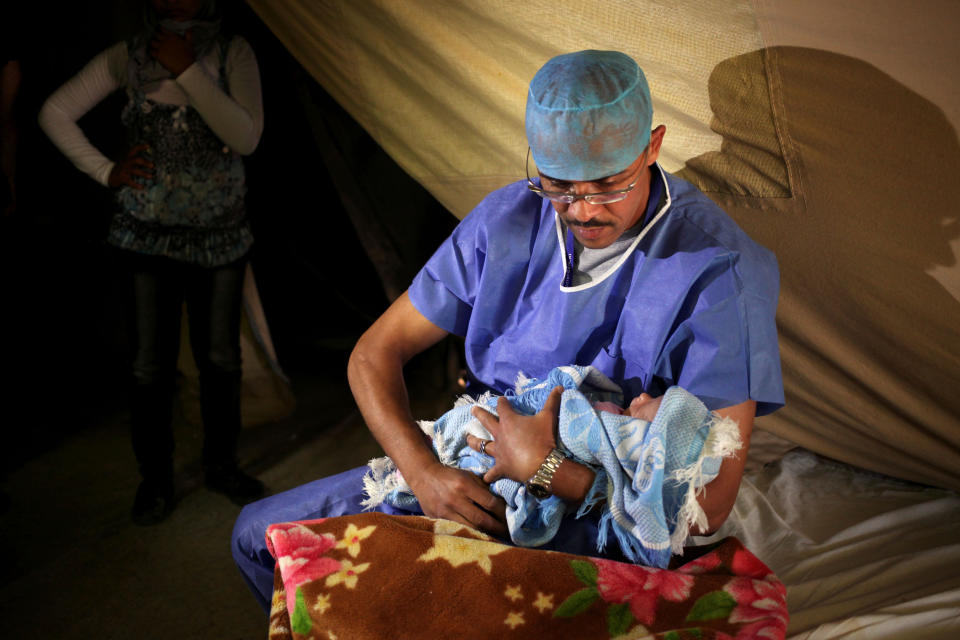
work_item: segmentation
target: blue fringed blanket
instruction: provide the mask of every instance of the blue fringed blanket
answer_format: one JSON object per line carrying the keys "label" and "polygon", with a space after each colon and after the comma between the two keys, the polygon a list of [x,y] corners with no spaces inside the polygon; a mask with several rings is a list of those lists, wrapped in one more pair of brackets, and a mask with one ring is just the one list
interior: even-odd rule
{"label": "blue fringed blanket", "polygon": [[[580,517],[596,505],[602,509],[597,547],[602,551],[612,530],[624,554],[634,562],[656,567],[666,567],[672,552],[680,552],[692,524],[705,525],[706,518],[695,497],[698,490],[717,476],[722,458],[734,454],[741,446],[737,423],[714,415],[695,397],[677,386],[667,390],[653,422],[593,409],[593,403],[602,399],[622,404],[622,394],[618,386],[592,367],[567,366],[556,368],[543,380],[519,378],[515,393],[507,396],[516,411],[530,416],[541,409],[554,386],[563,386],[559,422],[560,448],[573,459],[596,470],[596,480],[576,515]],[[490,434],[470,413],[475,404],[496,414],[496,396],[486,395],[478,400],[464,399],[435,422],[421,422],[421,427],[431,438],[440,462],[482,475],[492,466],[493,460],[466,445],[467,434],[490,439]],[[503,478],[490,487],[507,502],[507,524],[514,544],[534,548],[554,538],[569,505],[553,496],[541,501],[528,495],[523,484]],[[384,502],[399,506],[416,505],[416,499],[389,457],[372,460],[363,484],[368,497],[363,506],[372,507]]]}

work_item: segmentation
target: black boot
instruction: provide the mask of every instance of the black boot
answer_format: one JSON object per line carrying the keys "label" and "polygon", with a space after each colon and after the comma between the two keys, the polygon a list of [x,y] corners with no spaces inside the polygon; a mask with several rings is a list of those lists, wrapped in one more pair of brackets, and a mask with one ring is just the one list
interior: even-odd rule
{"label": "black boot", "polygon": [[138,487],[131,514],[132,520],[137,524],[146,526],[159,523],[168,517],[174,505],[173,460],[174,445],[171,422],[172,418],[172,384],[153,383],[135,385],[132,392],[131,423],[131,438],[134,452],[143,480]]}
{"label": "black boot", "polygon": [[167,484],[154,482],[149,480],[143,480],[138,487],[132,510],[131,517],[134,523],[143,526],[149,526],[157,524],[165,520],[170,514],[173,508],[174,501],[173,487],[172,483]]}
{"label": "black boot", "polygon": [[205,470],[205,483],[207,487],[225,495],[236,504],[242,506],[264,496],[264,483],[240,470],[236,462],[236,449],[241,426],[240,402],[241,396],[241,373],[214,372],[201,376],[201,405],[204,424],[204,438],[203,459]]}
{"label": "black boot", "polygon": [[237,505],[242,506],[264,497],[265,487],[261,481],[245,473],[234,463],[224,463],[219,465],[207,466],[205,472],[205,484],[209,488],[225,495]]}

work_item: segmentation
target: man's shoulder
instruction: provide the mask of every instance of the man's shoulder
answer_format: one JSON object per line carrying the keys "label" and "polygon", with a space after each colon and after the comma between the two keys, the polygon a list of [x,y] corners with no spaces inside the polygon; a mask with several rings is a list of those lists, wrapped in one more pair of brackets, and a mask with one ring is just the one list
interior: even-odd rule
{"label": "man's shoulder", "polygon": [[671,218],[678,219],[698,227],[703,227],[706,233],[712,232],[722,235],[739,228],[736,224],[724,210],[693,184],[684,179],[664,171],[669,197]]}
{"label": "man's shoulder", "polygon": [[515,232],[522,229],[526,233],[550,218],[544,208],[544,201],[528,189],[524,179],[502,187],[488,194],[461,222],[458,229],[458,236],[469,231],[482,229],[487,233],[498,234],[502,233],[512,237]]}
{"label": "man's shoulder", "polygon": [[543,201],[540,197],[530,191],[525,180],[517,180],[491,192],[474,208],[468,216],[480,215],[488,218],[507,217],[515,213],[523,213],[527,215],[539,215]]}
{"label": "man's shoulder", "polygon": [[750,237],[727,212],[691,183],[674,175],[665,172],[670,198],[670,210],[667,217],[676,225],[673,231],[685,235],[688,240],[693,241],[697,240],[733,251],[759,251],[766,254],[770,252]]}
{"label": "man's shoulder", "polygon": [[661,233],[666,241],[661,244],[669,252],[681,251],[687,254],[700,256],[702,260],[711,262],[720,258],[729,262],[744,279],[745,287],[768,290],[779,277],[776,257],[771,251],[754,240],[718,205],[691,183],[665,172],[671,203]]}

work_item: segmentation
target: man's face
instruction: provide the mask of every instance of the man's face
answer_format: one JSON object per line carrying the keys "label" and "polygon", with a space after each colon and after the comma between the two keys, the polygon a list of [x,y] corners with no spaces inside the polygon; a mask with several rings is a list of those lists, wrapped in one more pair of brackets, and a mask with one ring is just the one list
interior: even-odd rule
{"label": "man's face", "polygon": [[644,153],[629,166],[619,173],[592,181],[567,181],[541,176],[542,189],[582,194],[605,192],[626,188],[636,178],[635,186],[624,200],[606,204],[590,204],[581,199],[571,204],[552,203],[563,221],[572,231],[578,242],[592,250],[608,247],[627,230],[637,223],[644,214],[649,194],[651,175],[649,168],[656,161],[665,128],[661,125],[652,132],[650,143]]}

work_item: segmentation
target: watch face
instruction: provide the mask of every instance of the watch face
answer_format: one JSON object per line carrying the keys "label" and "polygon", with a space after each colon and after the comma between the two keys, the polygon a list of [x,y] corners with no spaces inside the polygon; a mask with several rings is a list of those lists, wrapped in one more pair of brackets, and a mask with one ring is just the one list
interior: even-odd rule
{"label": "watch face", "polygon": [[544,499],[550,495],[544,486],[537,484],[527,483],[527,491],[537,499]]}

